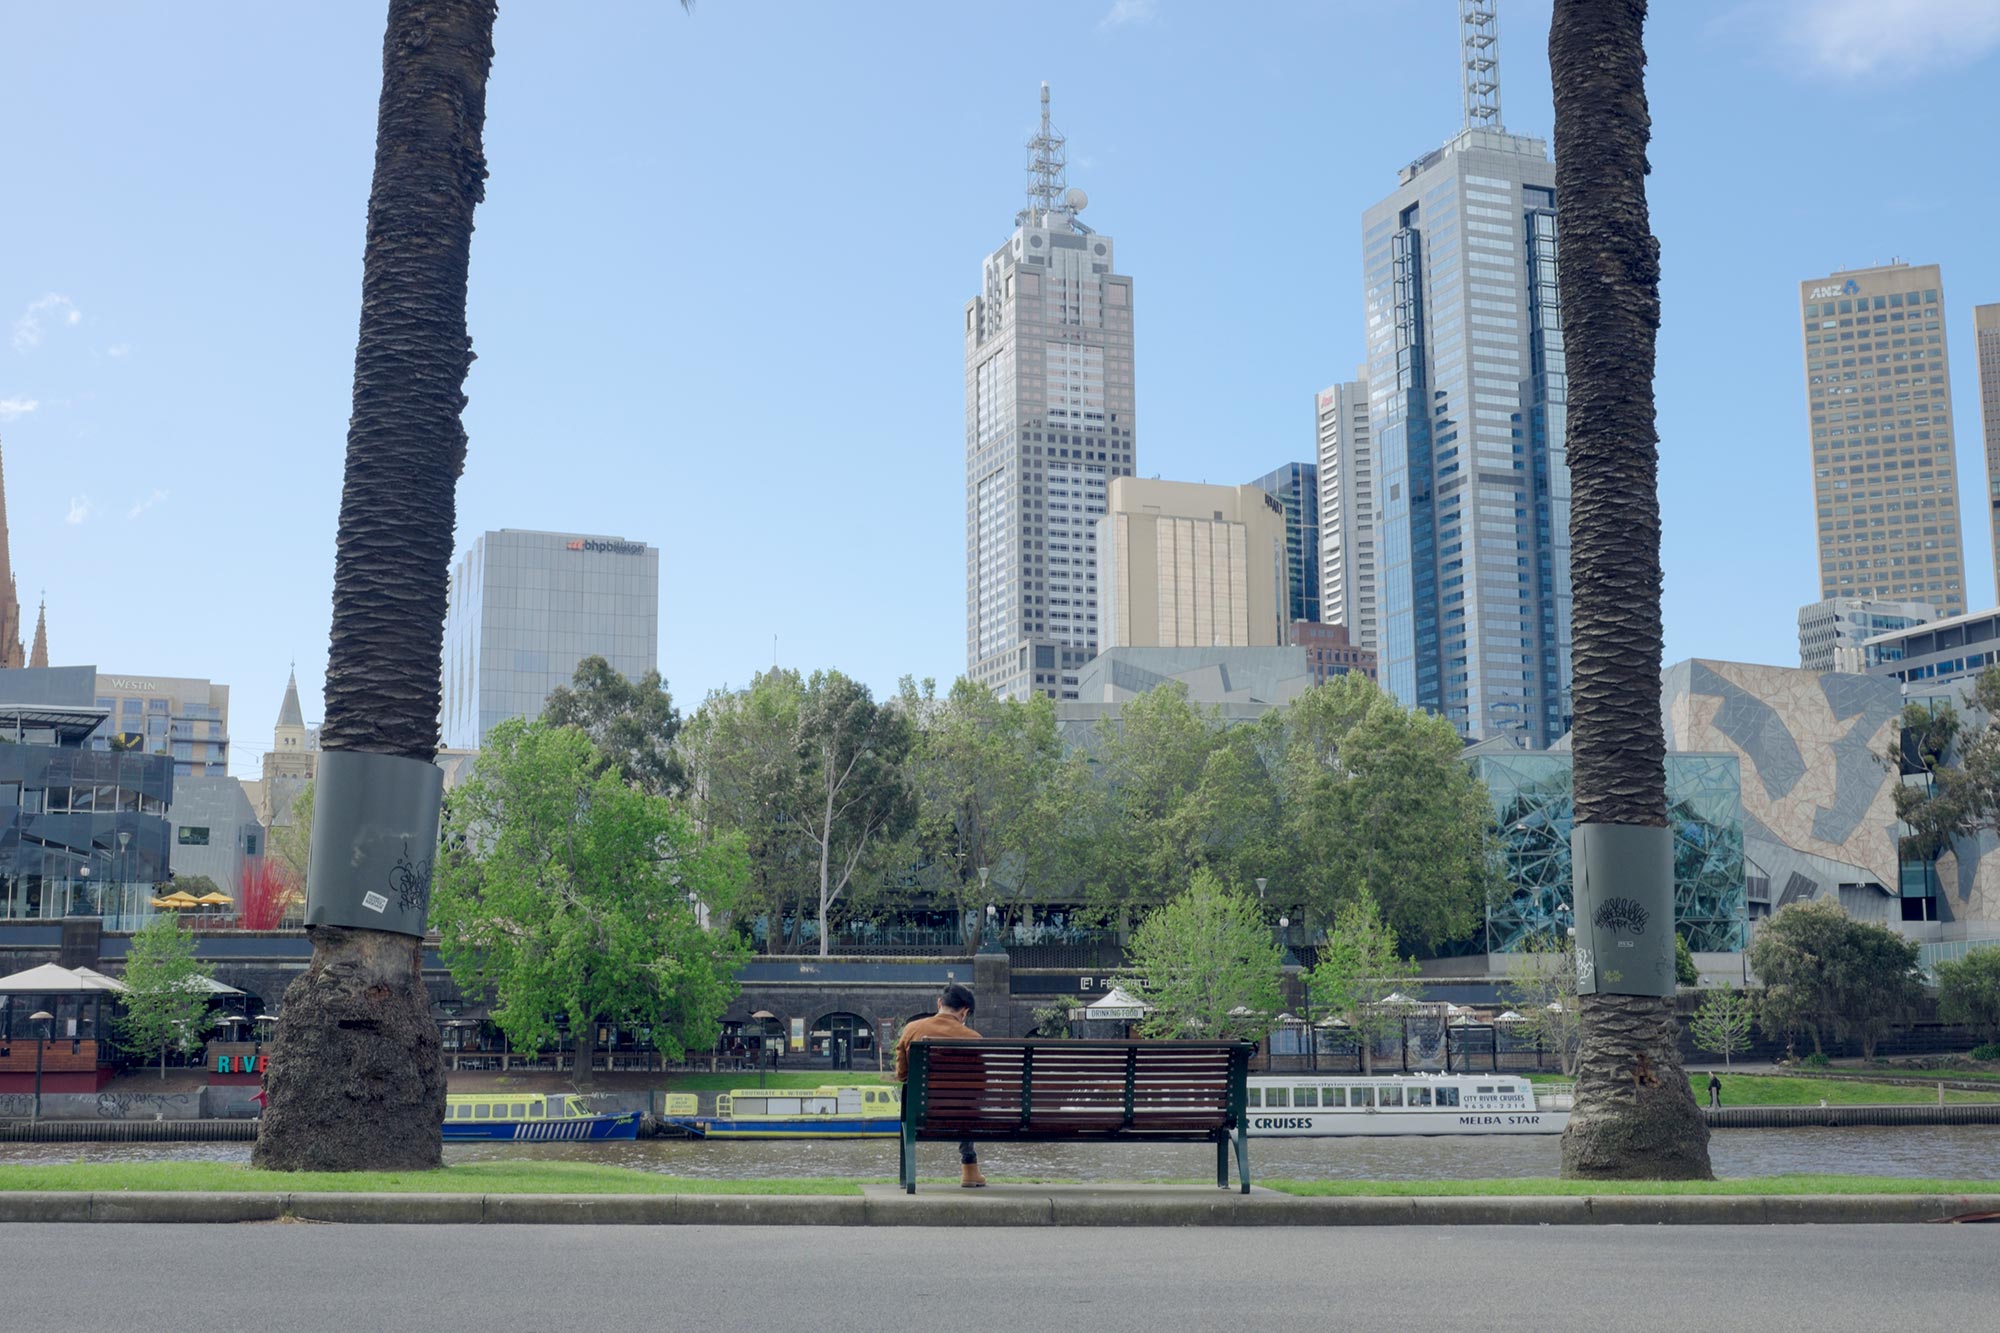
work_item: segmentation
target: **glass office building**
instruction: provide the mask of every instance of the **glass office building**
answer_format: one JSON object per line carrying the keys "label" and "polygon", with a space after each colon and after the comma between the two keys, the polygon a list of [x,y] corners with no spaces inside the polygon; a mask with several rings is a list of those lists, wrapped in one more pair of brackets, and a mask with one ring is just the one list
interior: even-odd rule
{"label": "glass office building", "polygon": [[1398,190],[1364,214],[1364,260],[1370,413],[1380,465],[1383,627],[1377,643],[1382,684],[1402,703],[1440,713],[1470,741],[1505,736],[1539,750],[1568,731],[1570,682],[1569,478],[1564,443],[1566,380],[1556,276],[1554,169],[1543,140],[1470,127],[1404,170]]}
{"label": "glass office building", "polygon": [[446,748],[477,750],[491,729],[506,719],[538,716],[550,691],[571,681],[576,667],[587,656],[602,656],[619,672],[634,681],[657,669],[659,549],[618,537],[505,529],[482,534],[454,566],[445,633],[442,732]]}
{"label": "glass office building", "polygon": [[174,761],[167,755],[85,748],[106,717],[94,707],[45,704],[0,706],[0,919],[59,919],[65,916],[101,916],[109,929],[130,929],[150,914],[155,885],[170,878],[171,825],[167,815],[173,799]]}
{"label": "glass office building", "polygon": [[1317,467],[1314,463],[1290,463],[1251,483],[1278,499],[1284,511],[1287,606],[1280,611],[1287,623],[1302,621],[1318,623],[1321,619],[1319,493]]}

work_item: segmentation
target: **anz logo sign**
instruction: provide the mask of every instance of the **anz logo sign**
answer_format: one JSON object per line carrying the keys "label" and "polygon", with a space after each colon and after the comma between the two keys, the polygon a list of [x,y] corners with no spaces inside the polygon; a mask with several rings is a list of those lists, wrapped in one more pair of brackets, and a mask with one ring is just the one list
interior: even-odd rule
{"label": "anz logo sign", "polygon": [[1807,296],[1807,300],[1819,300],[1839,296],[1850,296],[1858,294],[1860,289],[1857,280],[1850,279],[1841,284],[1827,284],[1811,289]]}

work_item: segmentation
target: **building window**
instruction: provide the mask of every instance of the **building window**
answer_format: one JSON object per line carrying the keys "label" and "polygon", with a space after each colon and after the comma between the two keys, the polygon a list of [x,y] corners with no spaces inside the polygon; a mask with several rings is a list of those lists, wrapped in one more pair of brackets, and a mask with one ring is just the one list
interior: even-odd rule
{"label": "building window", "polygon": [[182,826],[178,831],[178,841],[180,845],[197,846],[205,846],[209,844],[210,836],[210,828],[203,826]]}

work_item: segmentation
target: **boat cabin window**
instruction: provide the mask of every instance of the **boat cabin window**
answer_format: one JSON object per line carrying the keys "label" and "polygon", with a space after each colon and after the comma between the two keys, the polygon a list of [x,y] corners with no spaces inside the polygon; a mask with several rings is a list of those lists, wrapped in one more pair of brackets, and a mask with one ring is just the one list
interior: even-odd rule
{"label": "boat cabin window", "polygon": [[1246,1089],[1246,1107],[1253,1109],[1261,1109],[1261,1088],[1251,1087]]}
{"label": "boat cabin window", "polygon": [[1266,1089],[1266,1100],[1265,1104],[1267,1108],[1283,1108],[1289,1106],[1288,1089],[1275,1087]]}
{"label": "boat cabin window", "polygon": [[1322,1106],[1328,1108],[1340,1108],[1346,1106],[1345,1089],[1337,1086],[1329,1086],[1322,1089]]}
{"label": "boat cabin window", "polygon": [[475,1107],[473,1114],[475,1119],[480,1120],[491,1119],[491,1108],[483,1104]]}
{"label": "boat cabin window", "polygon": [[525,1103],[513,1103],[508,1106],[508,1118],[517,1120],[526,1118],[527,1108]]}
{"label": "boat cabin window", "polygon": [[1391,1086],[1379,1088],[1379,1105],[1385,1108],[1403,1106],[1402,1088]]}
{"label": "boat cabin window", "polygon": [[462,1120],[471,1118],[472,1112],[472,1108],[464,1104],[451,1108],[452,1118]]}
{"label": "boat cabin window", "polygon": [[1455,1087],[1441,1087],[1436,1090],[1436,1105],[1443,1107],[1457,1107],[1460,1103],[1459,1095],[1461,1091]]}
{"label": "boat cabin window", "polygon": [[1432,1099],[1432,1090],[1428,1088],[1410,1088],[1408,1092],[1408,1105],[1415,1107],[1427,1107],[1431,1105]]}
{"label": "boat cabin window", "polygon": [[1313,1087],[1300,1087],[1293,1090],[1293,1107],[1310,1108],[1317,1107],[1318,1103],[1317,1089]]}
{"label": "boat cabin window", "polygon": [[1495,1092],[1494,1086],[1490,1085],[1476,1085],[1475,1090],[1476,1094],[1489,1095]]}
{"label": "boat cabin window", "polygon": [[1370,1087],[1352,1087],[1348,1089],[1349,1095],[1349,1107],[1356,1109],[1368,1109],[1374,1106],[1374,1089]]}

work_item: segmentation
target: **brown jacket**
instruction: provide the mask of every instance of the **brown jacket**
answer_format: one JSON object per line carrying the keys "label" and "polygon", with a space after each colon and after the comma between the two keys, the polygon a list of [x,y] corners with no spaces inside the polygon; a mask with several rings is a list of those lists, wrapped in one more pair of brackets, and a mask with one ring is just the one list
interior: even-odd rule
{"label": "brown jacket", "polygon": [[939,1013],[909,1023],[903,1029],[896,1046],[895,1075],[898,1082],[905,1082],[908,1076],[910,1044],[914,1041],[934,1038],[947,1039],[978,1039],[981,1034],[970,1028],[948,1013]]}

